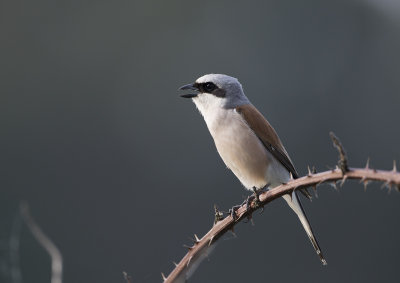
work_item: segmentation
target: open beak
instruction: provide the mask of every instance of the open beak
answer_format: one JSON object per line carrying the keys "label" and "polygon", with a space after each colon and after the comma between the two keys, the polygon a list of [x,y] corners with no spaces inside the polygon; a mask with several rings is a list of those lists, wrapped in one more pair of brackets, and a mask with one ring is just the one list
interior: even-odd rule
{"label": "open beak", "polygon": [[[189,84],[185,85],[179,88],[179,90],[192,90],[197,92],[200,90],[193,84]],[[186,94],[180,95],[181,97],[186,98],[192,98],[197,97],[198,93],[193,94],[193,93],[189,94]]]}

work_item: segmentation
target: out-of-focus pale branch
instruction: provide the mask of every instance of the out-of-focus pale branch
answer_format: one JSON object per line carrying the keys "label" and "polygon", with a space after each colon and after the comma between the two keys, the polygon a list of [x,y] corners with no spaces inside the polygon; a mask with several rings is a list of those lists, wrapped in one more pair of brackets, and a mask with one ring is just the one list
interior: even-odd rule
{"label": "out-of-focus pale branch", "polygon": [[10,265],[10,269],[11,281],[14,283],[21,283],[22,281],[22,277],[20,263],[20,254],[19,256],[20,248],[20,237],[22,225],[22,220],[20,214],[21,213],[17,213],[14,218],[14,220],[12,226],[11,233],[9,241],[9,251]]}
{"label": "out-of-focus pale branch", "polygon": [[132,278],[131,277],[127,272],[123,271],[122,274],[123,272],[123,276],[126,282],[127,283],[132,283]]}
{"label": "out-of-focus pale branch", "polygon": [[44,234],[44,233],[35,221],[31,215],[28,206],[25,202],[20,205],[20,211],[21,215],[31,232],[34,237],[38,242],[47,252],[50,256],[51,260],[51,272],[52,270],[51,279],[51,283],[62,283],[62,275],[63,265],[62,254],[56,246],[49,237]]}
{"label": "out-of-focus pale branch", "polygon": [[[289,182],[264,192],[258,195],[262,205],[256,205],[252,202],[248,208],[246,204],[241,205],[236,211],[236,215],[235,219],[230,215],[216,222],[209,232],[200,239],[195,235],[194,244],[187,249],[189,249],[187,253],[167,277],[162,274],[164,283],[182,283],[186,281],[205,257],[207,257],[214,247],[217,240],[228,231],[233,229],[233,227],[243,219],[250,218],[253,212],[261,208],[268,203],[286,194],[290,193],[294,190],[311,187],[316,190],[318,186],[323,183],[328,183],[337,188],[337,181],[341,187],[347,179],[356,179],[363,183],[365,188],[372,181],[378,181],[383,183],[382,187],[386,187],[390,190],[394,187],[400,192],[400,174],[397,170],[395,161],[393,164],[393,169],[390,171],[370,169],[368,161],[365,168],[349,168],[347,164],[347,158],[343,147],[338,138],[332,133],[330,133],[334,146],[338,149],[340,158],[336,169],[318,173],[313,173],[310,169],[306,176],[297,179],[293,179]],[[222,216],[217,210],[216,215]]]}

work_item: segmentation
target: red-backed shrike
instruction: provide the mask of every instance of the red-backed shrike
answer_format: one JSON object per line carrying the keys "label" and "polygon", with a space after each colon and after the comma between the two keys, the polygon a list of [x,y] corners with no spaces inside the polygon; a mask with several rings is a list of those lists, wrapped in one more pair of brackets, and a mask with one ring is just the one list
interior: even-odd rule
{"label": "red-backed shrike", "polygon": [[[247,189],[257,191],[266,188],[272,188],[288,182],[292,176],[297,179],[298,175],[288,154],[274,129],[259,111],[253,106],[245,95],[241,85],[237,79],[223,74],[209,74],[199,78],[192,84],[182,86],[179,90],[190,90],[195,93],[180,95],[186,98],[191,98],[202,115],[213,138],[218,152],[226,165],[236,176]],[[288,204],[297,215],[323,264],[327,264],[312,230],[296,192],[282,196]],[[304,195],[309,196],[307,191],[303,190]]]}

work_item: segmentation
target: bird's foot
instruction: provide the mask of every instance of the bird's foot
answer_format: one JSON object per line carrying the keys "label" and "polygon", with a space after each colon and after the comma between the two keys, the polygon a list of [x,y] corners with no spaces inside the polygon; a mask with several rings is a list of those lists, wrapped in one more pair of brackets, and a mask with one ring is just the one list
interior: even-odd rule
{"label": "bird's foot", "polygon": [[261,203],[260,198],[259,200],[259,196],[263,190],[264,189],[258,189],[255,187],[253,187],[253,195],[251,196],[253,199],[250,203],[250,205],[252,201],[254,204],[253,206],[256,210],[256,208],[260,207]]}
{"label": "bird's foot", "polygon": [[214,218],[214,225],[218,222],[222,220],[223,220],[224,216],[224,213],[220,211],[219,210],[216,204],[214,204],[215,217]]}
{"label": "bird's foot", "polygon": [[235,205],[237,206],[233,206],[229,211],[230,216],[232,217],[235,222],[238,218],[237,211],[241,206],[242,205]]}
{"label": "bird's foot", "polygon": [[246,205],[246,210],[249,210],[251,207],[251,205],[253,201],[255,198],[254,194],[251,195],[250,194],[244,202]]}

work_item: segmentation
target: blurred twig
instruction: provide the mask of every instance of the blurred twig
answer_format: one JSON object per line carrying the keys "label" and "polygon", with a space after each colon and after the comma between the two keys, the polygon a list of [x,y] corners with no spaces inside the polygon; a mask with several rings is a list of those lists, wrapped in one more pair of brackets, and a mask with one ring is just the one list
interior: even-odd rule
{"label": "blurred twig", "polygon": [[132,283],[132,279],[130,275],[128,275],[128,273],[124,271],[123,272],[122,271],[124,278],[126,282],[127,283]]}
{"label": "blurred twig", "polygon": [[22,225],[21,217],[20,213],[16,213],[15,217],[14,218],[11,230],[11,233],[9,241],[9,251],[10,265],[10,269],[11,281],[14,283],[21,283],[22,281],[22,277],[20,265],[20,258],[19,254],[20,242],[20,238]]}
{"label": "blurred twig", "polygon": [[44,233],[35,221],[31,215],[29,209],[28,205],[25,203],[21,203],[20,208],[20,213],[26,224],[35,238],[38,242],[47,252],[51,258],[51,272],[52,270],[51,279],[51,283],[62,283],[62,276],[63,262],[61,253],[52,241]]}

